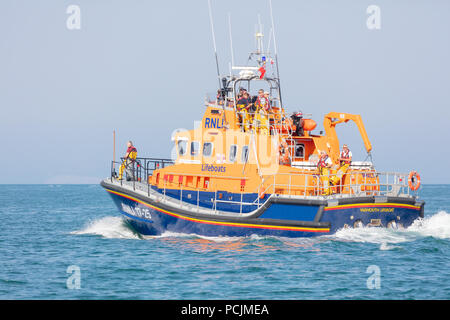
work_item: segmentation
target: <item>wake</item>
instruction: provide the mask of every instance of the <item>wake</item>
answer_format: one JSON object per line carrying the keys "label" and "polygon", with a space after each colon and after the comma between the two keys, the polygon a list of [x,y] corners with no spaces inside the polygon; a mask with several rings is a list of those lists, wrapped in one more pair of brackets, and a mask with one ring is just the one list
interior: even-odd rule
{"label": "wake", "polygon": [[277,239],[287,243],[309,243],[329,241],[358,242],[380,244],[380,250],[390,250],[398,247],[394,244],[413,241],[427,237],[431,237],[439,239],[450,239],[450,214],[445,211],[441,211],[431,216],[416,220],[410,227],[406,228],[393,229],[369,227],[341,229],[332,235],[321,236],[316,238],[282,238],[270,236],[263,236],[253,235],[249,237],[236,237],[218,236],[214,237],[170,232],[166,232],[158,236],[144,236],[137,233],[130,227],[122,217],[106,216],[90,222],[85,225],[81,230],[71,232],[71,234],[80,235],[97,235],[107,238],[146,240],[166,238],[177,239],[201,239],[213,242],[233,242],[245,240],[252,242],[263,241],[268,238]]}
{"label": "wake", "polygon": [[107,216],[93,221],[88,222],[83,228],[83,229],[71,232],[71,234],[78,235],[98,235],[110,239],[114,238],[123,239],[141,239],[141,236],[139,235],[130,227],[128,225],[124,219],[120,217]]}
{"label": "wake", "polygon": [[343,229],[339,230],[332,236],[335,240],[355,242],[362,242],[380,244],[380,250],[388,250],[398,248],[394,244],[413,241],[427,237],[432,237],[438,239],[450,239],[450,214],[444,211],[439,211],[439,212],[431,216],[416,220],[412,225],[407,228],[403,228],[393,229],[366,227],[354,229]]}

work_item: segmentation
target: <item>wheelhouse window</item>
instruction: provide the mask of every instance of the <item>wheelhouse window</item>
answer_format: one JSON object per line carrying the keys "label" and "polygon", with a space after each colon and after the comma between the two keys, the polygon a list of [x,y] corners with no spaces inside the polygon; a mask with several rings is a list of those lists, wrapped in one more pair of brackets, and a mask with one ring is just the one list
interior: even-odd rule
{"label": "wheelhouse window", "polygon": [[191,142],[191,144],[190,155],[193,156],[197,156],[199,152],[199,142],[195,141]]}
{"label": "wheelhouse window", "polygon": [[210,142],[205,142],[203,145],[203,156],[208,157],[210,157],[212,154],[213,148],[213,144]]}
{"label": "wheelhouse window", "polygon": [[297,158],[304,158],[305,153],[304,150],[305,150],[304,148],[304,144],[296,144],[295,147],[294,157]]}
{"label": "wheelhouse window", "polygon": [[185,155],[187,150],[187,141],[183,140],[179,140],[177,143],[178,154],[181,156]]}
{"label": "wheelhouse window", "polygon": [[237,145],[231,145],[230,147],[229,158],[229,162],[234,163],[236,161],[236,157],[238,148]]}
{"label": "wheelhouse window", "polygon": [[244,146],[242,149],[241,160],[241,162],[246,163],[248,159],[248,152],[249,148],[248,146]]}

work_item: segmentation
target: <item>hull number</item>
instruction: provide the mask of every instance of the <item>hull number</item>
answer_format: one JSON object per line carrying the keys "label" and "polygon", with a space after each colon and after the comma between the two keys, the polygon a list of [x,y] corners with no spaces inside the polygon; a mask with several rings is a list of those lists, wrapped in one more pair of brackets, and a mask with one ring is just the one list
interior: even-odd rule
{"label": "hull number", "polygon": [[130,206],[123,203],[122,204],[122,209],[124,212],[134,216],[141,217],[139,218],[152,219],[149,209],[145,208],[134,207],[134,208]]}

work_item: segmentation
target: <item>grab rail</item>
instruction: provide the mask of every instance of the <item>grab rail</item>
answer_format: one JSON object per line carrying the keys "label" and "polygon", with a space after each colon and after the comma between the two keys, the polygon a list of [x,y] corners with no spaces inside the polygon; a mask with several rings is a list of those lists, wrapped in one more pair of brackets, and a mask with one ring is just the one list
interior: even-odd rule
{"label": "grab rail", "polygon": [[[124,165],[123,171],[123,175],[126,181],[133,181],[133,188],[135,191],[135,182],[141,182],[144,180],[149,187],[150,185],[147,180],[149,176],[153,174],[153,171],[158,169],[167,167],[175,163],[173,160],[164,158],[154,158],[138,157],[134,160],[128,159],[121,157],[121,162],[111,161],[111,175],[110,177],[111,181],[118,178],[116,170],[116,164],[120,171],[120,166]],[[121,184],[123,180],[119,180]],[[145,177],[145,179],[141,178]]]}
{"label": "grab rail", "polygon": [[[266,176],[261,184],[251,192],[240,191],[240,200],[226,200],[218,197],[219,189],[211,190],[214,194],[211,200],[210,210],[216,212],[221,209],[217,207],[218,203],[239,205],[239,215],[251,208],[259,208],[273,195],[279,194],[283,197],[313,199],[336,199],[348,197],[387,196],[402,196],[411,197],[412,190],[409,188],[407,174],[392,172],[378,172],[368,169],[344,174],[336,185],[326,184],[334,174],[320,175],[316,173],[280,173],[270,176]],[[132,184],[133,190],[136,190],[136,182],[141,190],[145,188],[149,196],[151,185],[148,178],[154,171],[175,164],[171,159],[145,158],[138,157],[134,162],[130,173],[124,170],[124,176],[132,175],[132,179],[127,182],[128,186]],[[167,194],[168,183],[165,178],[162,193],[163,199],[177,199]],[[115,164],[123,165],[124,161],[122,163],[111,161],[111,182],[118,177],[114,169]],[[190,204],[198,209],[206,207],[200,203],[200,188],[197,188],[197,199],[196,204]],[[179,202],[183,206],[183,185],[180,184]],[[249,201],[247,196],[244,202],[244,194],[256,194],[254,201]],[[247,180],[248,177],[234,177],[219,177],[222,178]],[[296,184],[292,180],[303,180],[303,184]],[[333,190],[333,194],[325,194],[329,190]],[[166,173],[165,174],[179,175],[180,173]],[[119,180],[122,187],[124,180]],[[343,184],[344,179],[350,183]],[[361,182],[361,175],[364,176]],[[294,179],[300,177],[302,179]]]}

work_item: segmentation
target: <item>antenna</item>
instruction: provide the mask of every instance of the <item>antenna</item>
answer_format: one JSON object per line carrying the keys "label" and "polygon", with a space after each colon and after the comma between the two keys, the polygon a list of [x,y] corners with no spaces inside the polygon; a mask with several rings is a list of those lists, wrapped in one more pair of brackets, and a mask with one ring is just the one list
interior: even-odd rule
{"label": "antenna", "polygon": [[273,30],[271,27],[269,34],[269,38],[267,47],[267,51],[269,54],[270,50],[271,42],[272,34],[272,30]]}
{"label": "antenna", "polygon": [[275,33],[274,21],[273,17],[272,0],[269,0],[270,11],[272,28],[272,33],[274,45],[275,59],[276,66],[277,72],[278,83],[279,93],[280,107],[284,106],[283,105],[282,103],[281,92],[281,88],[279,70],[277,53],[277,49]]}
{"label": "antenna", "polygon": [[116,173],[115,172],[115,161],[116,155],[115,157],[116,137],[116,133],[114,129],[113,132],[113,165],[112,172],[113,170],[112,174]]}
{"label": "antenna", "polygon": [[270,10],[271,19],[272,29],[272,33],[274,44],[274,50],[276,56],[277,54],[277,49],[275,33],[274,22],[273,15],[272,2],[273,1],[269,0]]}
{"label": "antenna", "polygon": [[219,66],[217,52],[215,37],[214,27],[212,13],[211,4],[211,0],[208,0],[209,13],[211,29],[213,41],[213,45],[215,54],[216,66],[219,84],[219,88],[223,87],[222,86],[220,76]]}
{"label": "antenna", "polygon": [[231,20],[231,15],[232,14],[228,13],[228,17],[229,31],[230,42],[231,58],[231,65],[234,66],[234,55],[233,46],[232,37]]}

